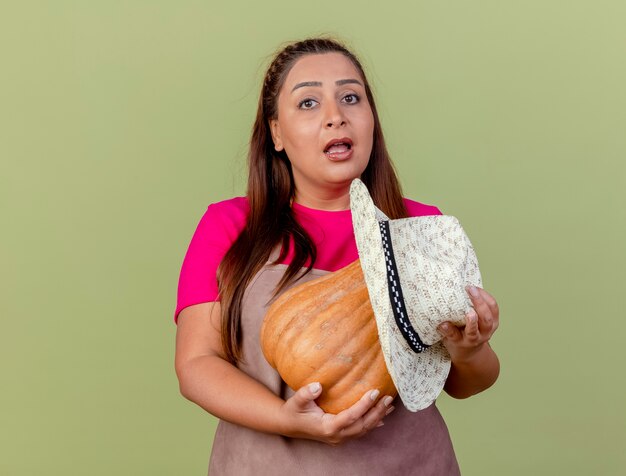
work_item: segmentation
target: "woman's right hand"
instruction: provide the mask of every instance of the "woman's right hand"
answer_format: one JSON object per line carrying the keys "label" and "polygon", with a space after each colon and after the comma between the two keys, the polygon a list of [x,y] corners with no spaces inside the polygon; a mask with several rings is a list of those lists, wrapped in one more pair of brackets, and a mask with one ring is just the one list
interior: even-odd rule
{"label": "woman's right hand", "polygon": [[350,407],[336,415],[325,412],[313,401],[320,396],[322,389],[320,384],[316,382],[302,387],[281,406],[281,414],[285,427],[284,435],[291,437],[312,439],[336,446],[348,440],[361,437],[373,429],[383,425],[383,418],[395,409],[391,404],[393,397],[388,396],[378,399],[379,391],[373,390],[366,392],[360,400]]}

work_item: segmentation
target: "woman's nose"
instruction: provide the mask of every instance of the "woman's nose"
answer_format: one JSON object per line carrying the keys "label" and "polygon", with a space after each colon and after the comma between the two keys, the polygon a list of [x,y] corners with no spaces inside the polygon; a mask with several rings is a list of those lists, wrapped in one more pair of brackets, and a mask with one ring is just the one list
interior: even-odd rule
{"label": "woman's nose", "polygon": [[333,103],[333,104],[327,106],[326,115],[326,126],[331,127],[343,125],[345,124],[345,118],[343,112],[339,106]]}

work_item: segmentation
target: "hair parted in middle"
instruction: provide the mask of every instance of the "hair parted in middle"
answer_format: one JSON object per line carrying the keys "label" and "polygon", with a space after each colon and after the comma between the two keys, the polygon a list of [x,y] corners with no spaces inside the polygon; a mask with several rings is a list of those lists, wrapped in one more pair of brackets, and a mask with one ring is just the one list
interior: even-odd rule
{"label": "hair parted in middle", "polygon": [[[360,178],[367,187],[376,206],[392,219],[403,218],[408,216],[403,200],[400,186],[386,147],[380,121],[371,89],[359,60],[349,49],[335,39],[319,37],[291,43],[279,50],[267,70],[262,87],[248,152],[248,176],[247,197],[250,208],[245,227],[219,264],[217,275],[221,308],[221,329],[222,345],[227,359],[235,365],[241,358],[241,308],[244,291],[254,276],[267,261],[272,251],[281,244],[281,251],[277,263],[285,259],[291,241],[295,255],[274,292],[274,297],[294,280],[309,272],[314,267],[316,251],[313,241],[295,219],[291,206],[291,201],[295,195],[295,186],[290,162],[284,150],[275,151],[269,121],[277,117],[278,97],[289,72],[299,59],[307,55],[333,53],[341,53],[353,63],[361,76],[374,119],[373,144],[368,164]],[[306,271],[296,277],[309,260]]]}

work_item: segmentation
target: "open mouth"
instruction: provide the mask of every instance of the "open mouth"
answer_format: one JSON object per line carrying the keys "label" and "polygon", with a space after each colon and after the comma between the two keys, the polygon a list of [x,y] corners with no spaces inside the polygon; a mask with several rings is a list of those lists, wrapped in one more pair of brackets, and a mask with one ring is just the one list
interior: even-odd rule
{"label": "open mouth", "polygon": [[324,152],[331,155],[336,154],[344,153],[352,149],[352,144],[349,143],[339,142],[333,144],[325,149]]}
{"label": "open mouth", "polygon": [[352,154],[352,150],[353,144],[352,140],[348,137],[343,137],[330,140],[326,145],[324,152],[327,157],[332,160],[340,160],[350,158]]}

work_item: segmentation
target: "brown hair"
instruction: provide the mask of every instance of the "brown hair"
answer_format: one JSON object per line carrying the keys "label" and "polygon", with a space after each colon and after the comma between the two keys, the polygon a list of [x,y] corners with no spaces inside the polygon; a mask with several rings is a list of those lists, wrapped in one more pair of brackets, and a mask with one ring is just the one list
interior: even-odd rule
{"label": "brown hair", "polygon": [[277,116],[278,95],[290,70],[301,57],[311,54],[340,53],[346,56],[358,70],[363,80],[366,94],[374,116],[373,144],[369,162],[360,178],[368,188],[375,204],[390,218],[401,218],[407,216],[399,183],[386,148],[381,126],[372,93],[360,62],[348,49],[336,40],[327,38],[312,38],[286,45],[275,56],[266,73],[259,100],[255,122],[253,126],[248,159],[249,166],[247,196],[250,210],[245,227],[219,264],[217,275],[221,306],[221,331],[222,345],[227,359],[235,365],[241,358],[241,315],[243,294],[251,280],[267,261],[272,250],[278,245],[283,245],[277,263],[285,258],[290,240],[293,240],[294,257],[274,292],[275,296],[290,283],[310,258],[305,274],[312,269],[316,258],[315,244],[296,220],[291,208],[291,200],[294,196],[295,190],[290,162],[284,150],[278,152],[274,150],[269,121]]}

